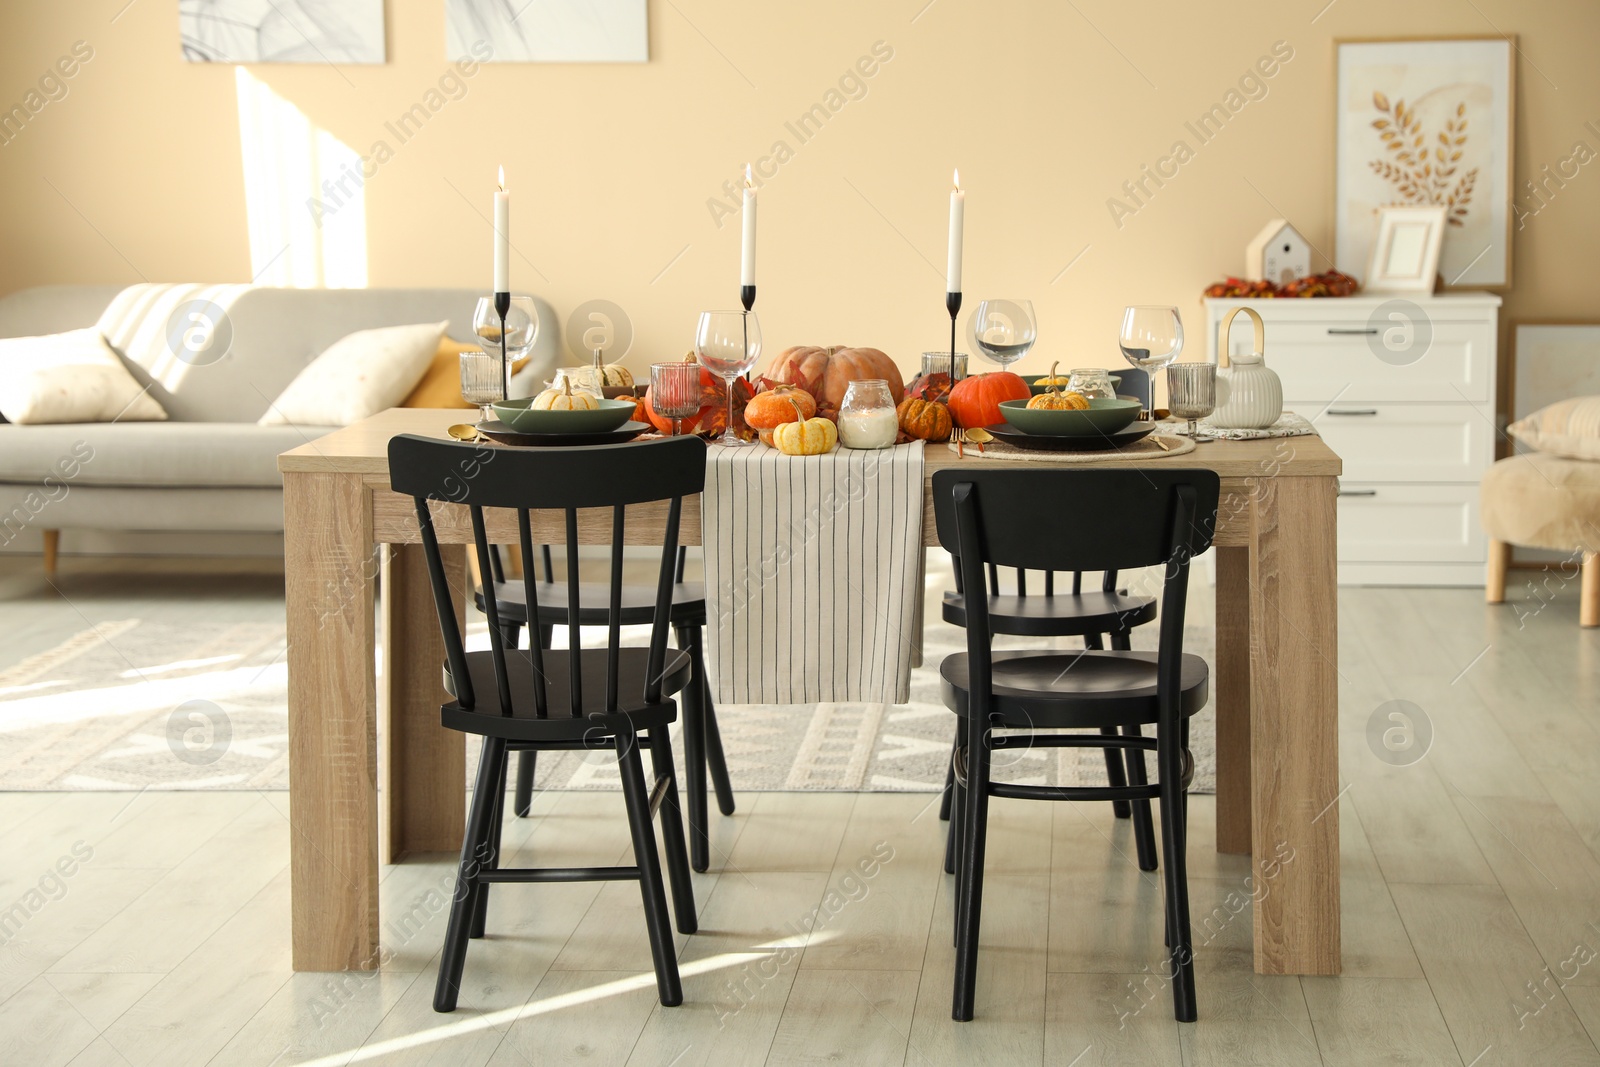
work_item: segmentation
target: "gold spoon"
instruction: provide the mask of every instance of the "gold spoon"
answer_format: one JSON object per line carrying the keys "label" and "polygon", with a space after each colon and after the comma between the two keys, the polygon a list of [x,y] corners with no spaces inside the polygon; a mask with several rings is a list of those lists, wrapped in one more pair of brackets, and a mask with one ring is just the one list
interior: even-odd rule
{"label": "gold spoon", "polygon": [[459,441],[469,442],[476,441],[479,436],[477,428],[469,424],[454,424],[447,428],[446,432],[448,436]]}

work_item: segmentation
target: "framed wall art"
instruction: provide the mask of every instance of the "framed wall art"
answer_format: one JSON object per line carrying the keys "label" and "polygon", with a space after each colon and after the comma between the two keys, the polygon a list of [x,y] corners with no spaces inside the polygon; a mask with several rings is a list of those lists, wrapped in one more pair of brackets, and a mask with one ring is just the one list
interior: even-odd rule
{"label": "framed wall art", "polygon": [[1336,100],[1335,261],[1337,268],[1365,280],[1382,206],[1442,206],[1446,217],[1438,269],[1446,289],[1505,289],[1511,284],[1511,215],[1515,40],[1500,36],[1489,38],[1336,41]]}
{"label": "framed wall art", "polygon": [[619,63],[648,61],[648,21],[647,0],[587,0],[583,4],[557,0],[445,0],[447,58],[454,60],[475,58],[486,62]]}
{"label": "framed wall art", "polygon": [[383,64],[386,56],[383,0],[178,0],[181,50],[187,62],[253,63]]}
{"label": "framed wall art", "polygon": [[[1504,414],[1507,421],[1515,421],[1558,401],[1581,396],[1600,395],[1600,322],[1582,322],[1518,321],[1512,327],[1511,384]],[[1518,441],[1514,451],[1525,452],[1529,449]]]}

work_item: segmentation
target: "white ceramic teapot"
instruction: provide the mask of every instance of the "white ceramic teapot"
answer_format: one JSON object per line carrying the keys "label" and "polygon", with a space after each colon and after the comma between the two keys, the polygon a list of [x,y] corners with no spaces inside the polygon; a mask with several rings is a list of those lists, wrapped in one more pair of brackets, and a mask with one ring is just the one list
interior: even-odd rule
{"label": "white ceramic teapot", "polygon": [[[1279,419],[1283,409],[1281,379],[1264,364],[1264,324],[1258,312],[1242,305],[1231,310],[1221,323],[1218,341],[1217,408],[1207,421],[1215,427],[1225,429],[1267,429]],[[1228,356],[1229,329],[1234,318],[1242,310],[1254,320],[1254,349],[1250,355]]]}

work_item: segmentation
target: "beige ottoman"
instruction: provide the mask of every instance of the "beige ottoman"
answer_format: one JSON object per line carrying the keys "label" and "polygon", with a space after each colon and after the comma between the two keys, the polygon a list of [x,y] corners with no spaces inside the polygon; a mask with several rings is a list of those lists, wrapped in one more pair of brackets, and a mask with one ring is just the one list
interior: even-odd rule
{"label": "beige ottoman", "polygon": [[[1543,453],[1531,453],[1500,460],[1485,473],[1481,485],[1482,523],[1491,540],[1486,594],[1489,603],[1503,603],[1511,546],[1518,545],[1582,554],[1581,575],[1580,625],[1587,627],[1600,626],[1600,462],[1565,458]],[[1570,564],[1561,568],[1570,575]]]}

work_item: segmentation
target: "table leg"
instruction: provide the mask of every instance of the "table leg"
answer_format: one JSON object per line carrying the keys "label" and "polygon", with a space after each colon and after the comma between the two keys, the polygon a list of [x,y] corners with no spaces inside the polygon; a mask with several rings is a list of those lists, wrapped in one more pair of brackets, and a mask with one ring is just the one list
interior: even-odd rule
{"label": "table leg", "polygon": [[298,971],[369,970],[378,964],[378,876],[373,599],[377,567],[370,542],[366,490],[359,475],[291,472],[284,474],[288,713],[293,968]]}
{"label": "table leg", "polygon": [[[384,767],[383,795],[386,824],[381,853],[384,862],[397,862],[410,853],[459,851],[465,824],[465,735],[440,726],[440,706],[450,698],[442,686],[445,652],[422,545],[416,544],[384,545],[381,606],[384,676],[382,688]],[[440,545],[447,580],[455,598],[458,624],[465,630],[466,552],[463,545]]]}
{"label": "table leg", "polygon": [[1216,547],[1216,635],[1214,705],[1216,729],[1216,848],[1222,853],[1248,854],[1251,850],[1251,792],[1250,555],[1247,547]]}
{"label": "table leg", "polygon": [[1276,477],[1264,480],[1252,500],[1250,634],[1253,874],[1262,884],[1254,910],[1255,970],[1267,974],[1338,974],[1341,968],[1340,934],[1337,621],[1335,479]]}

